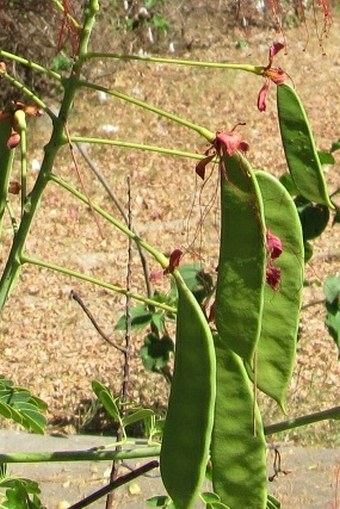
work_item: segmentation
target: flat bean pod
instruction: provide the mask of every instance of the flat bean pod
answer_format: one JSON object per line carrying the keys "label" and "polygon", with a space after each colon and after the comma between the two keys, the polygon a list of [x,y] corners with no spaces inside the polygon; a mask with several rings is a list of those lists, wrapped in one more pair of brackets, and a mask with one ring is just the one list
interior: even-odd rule
{"label": "flat bean pod", "polygon": [[223,164],[221,174],[221,237],[216,294],[216,324],[219,334],[230,348],[247,361],[251,362],[261,328],[261,322],[265,276],[266,253],[265,248],[265,228],[262,199],[254,173],[246,159],[241,154],[237,153],[230,157],[224,156],[222,160]]}
{"label": "flat bean pod", "polygon": [[327,207],[334,208],[330,200],[322,168],[309,122],[306,113],[298,95],[292,87],[286,84],[282,84],[277,87],[277,100],[278,116],[283,146],[288,167],[300,194],[307,199],[316,203],[326,205]]}
{"label": "flat bean pod", "polygon": [[[255,417],[253,413],[254,409],[254,399],[253,386],[249,379],[241,358],[227,348],[224,341],[216,335],[215,342],[217,365],[217,392],[215,410],[215,421],[212,439],[211,455],[213,488],[215,493],[220,496],[221,501],[232,509],[265,509],[267,499],[266,444],[260,415],[256,405]],[[253,428],[254,417],[256,425],[256,435]]]}
{"label": "flat bean pod", "polygon": [[201,308],[193,295],[187,287],[178,271],[174,271],[179,296],[178,305],[174,372],[160,455],[160,468],[163,482],[168,493],[177,509],[190,509],[198,496],[204,479],[209,453],[209,449],[213,424],[216,389],[216,364],[213,340],[211,332]]}
{"label": "flat bean pod", "polygon": [[271,233],[280,238],[284,249],[279,257],[274,264],[281,269],[281,282],[278,290],[273,290],[269,284],[265,285],[262,321],[262,327],[257,349],[257,385],[264,392],[273,398],[283,407],[286,390],[290,382],[295,359],[297,334],[303,286],[304,264],[304,252],[302,228],[294,201],[282,184],[273,176],[262,171],[257,171],[256,177],[259,184],[263,200],[266,224]]}

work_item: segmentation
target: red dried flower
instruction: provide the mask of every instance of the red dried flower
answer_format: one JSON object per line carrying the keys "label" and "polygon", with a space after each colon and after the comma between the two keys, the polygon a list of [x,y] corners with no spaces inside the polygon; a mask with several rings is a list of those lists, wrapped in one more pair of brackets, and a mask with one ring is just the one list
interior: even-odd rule
{"label": "red dried flower", "polygon": [[168,274],[173,272],[175,268],[177,268],[179,266],[180,260],[183,254],[182,250],[176,249],[171,253],[170,257],[169,262],[168,268],[164,269],[163,274]]}
{"label": "red dried flower", "polygon": [[263,75],[265,78],[265,82],[260,91],[258,96],[257,105],[258,108],[261,112],[266,110],[266,97],[272,81],[277,85],[283,84],[287,76],[281,67],[272,67],[273,60],[275,55],[284,48],[284,44],[279,42],[272,44],[269,50],[269,55],[268,64],[263,70]]}
{"label": "red dried flower", "polygon": [[270,261],[267,266],[266,271],[266,282],[270,285],[273,290],[277,291],[279,288],[281,280],[281,269],[279,268],[274,266],[271,261]]}
{"label": "red dried flower", "polygon": [[238,123],[231,131],[217,132],[214,140],[211,146],[207,149],[205,153],[206,157],[199,162],[196,166],[196,172],[204,181],[205,173],[205,168],[208,163],[217,155],[222,158],[225,152],[228,156],[232,156],[236,151],[240,151],[245,152],[249,149],[249,144],[243,140],[241,134],[237,131],[235,131],[236,127],[240,125],[246,125],[243,123]]}
{"label": "red dried flower", "polygon": [[266,235],[266,247],[267,251],[269,254],[271,259],[275,259],[279,257],[282,253],[283,249],[282,242],[280,238],[274,235],[269,231],[271,230],[267,230]]}

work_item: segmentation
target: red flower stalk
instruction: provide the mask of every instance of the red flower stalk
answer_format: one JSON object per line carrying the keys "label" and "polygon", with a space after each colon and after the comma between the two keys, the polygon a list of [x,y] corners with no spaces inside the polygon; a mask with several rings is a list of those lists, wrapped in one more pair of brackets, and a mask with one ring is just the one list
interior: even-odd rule
{"label": "red flower stalk", "polygon": [[281,67],[272,67],[274,56],[284,47],[284,43],[277,42],[272,45],[269,50],[269,59],[268,64],[263,70],[263,75],[265,78],[265,82],[260,91],[258,96],[257,105],[258,108],[261,112],[266,110],[266,99],[267,95],[271,82],[273,82],[277,85],[283,84],[287,76]]}
{"label": "red flower stalk", "polygon": [[219,132],[216,133],[216,136],[211,145],[205,152],[206,157],[199,162],[196,166],[196,172],[204,181],[205,175],[205,169],[207,164],[217,155],[222,158],[225,152],[228,156],[232,156],[235,152],[239,150],[245,153],[249,148],[249,144],[243,140],[241,134],[235,130],[238,125],[246,125],[243,123],[238,123],[231,131]]}

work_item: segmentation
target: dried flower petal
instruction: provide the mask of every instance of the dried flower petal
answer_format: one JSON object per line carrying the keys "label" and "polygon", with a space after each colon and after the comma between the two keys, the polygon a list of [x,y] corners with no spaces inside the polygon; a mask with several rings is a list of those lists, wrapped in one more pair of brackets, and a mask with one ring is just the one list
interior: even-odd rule
{"label": "dried flower petal", "polygon": [[268,67],[271,67],[273,60],[274,56],[280,51],[284,48],[284,44],[280,42],[276,42],[270,47],[269,52],[269,62]]}
{"label": "dried flower petal", "polygon": [[266,79],[264,84],[260,90],[257,101],[257,106],[259,111],[262,112],[266,110],[266,99],[267,95],[270,85],[270,81],[267,79]]}
{"label": "dried flower petal", "polygon": [[248,143],[243,140],[241,134],[237,131],[232,130],[227,132],[220,132],[216,134],[215,144],[218,151],[219,152],[224,148],[229,156],[232,156],[237,150],[248,151],[249,147]]}
{"label": "dried flower petal", "polygon": [[7,142],[7,146],[9,149],[13,149],[17,147],[19,145],[20,141],[20,136],[13,128],[10,136]]}
{"label": "dried flower petal", "polygon": [[183,254],[182,250],[176,249],[170,255],[169,263],[168,267],[164,270],[163,274],[168,274],[173,272],[175,268],[179,266],[180,260]]}
{"label": "dried flower petal", "polygon": [[274,266],[271,261],[270,261],[266,269],[266,281],[271,287],[276,292],[279,288],[281,280],[281,269],[277,267]]}
{"label": "dried flower petal", "polygon": [[280,238],[274,235],[269,231],[271,230],[267,230],[266,235],[266,247],[267,251],[270,255],[271,259],[275,259],[279,257],[282,254],[283,248],[282,242]]}
{"label": "dried flower petal", "polygon": [[205,175],[205,170],[206,166],[215,156],[215,154],[213,154],[206,157],[200,161],[199,162],[196,166],[196,172],[204,181]]}
{"label": "dried flower petal", "polygon": [[16,180],[11,180],[9,184],[8,191],[9,193],[17,195],[20,193],[21,187],[20,183]]}

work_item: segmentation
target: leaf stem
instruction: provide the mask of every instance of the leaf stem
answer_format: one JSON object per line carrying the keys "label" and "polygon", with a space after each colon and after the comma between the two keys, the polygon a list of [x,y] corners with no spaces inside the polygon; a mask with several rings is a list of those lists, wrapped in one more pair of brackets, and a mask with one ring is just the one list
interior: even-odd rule
{"label": "leaf stem", "polygon": [[89,52],[84,56],[84,60],[87,59],[103,58],[116,59],[124,61],[137,61],[153,63],[158,63],[205,68],[225,69],[232,70],[239,70],[252,73],[258,75],[262,75],[264,67],[262,66],[254,66],[249,64],[218,62],[197,61],[178,59],[133,55],[118,54],[102,52]]}
{"label": "leaf stem", "polygon": [[78,85],[91,89],[104,92],[110,95],[154,113],[164,118],[166,118],[176,123],[192,130],[196,132],[201,136],[208,140],[211,144],[217,135],[211,131],[199,125],[186,120],[176,115],[166,111],[158,108],[144,101],[136,99],[131,96],[122,93],[84,80],[78,80]]}
{"label": "leaf stem", "polygon": [[46,75],[51,78],[55,79],[62,82],[62,76],[58,73],[39,64],[33,61],[9,52],[4,50],[0,50],[0,57],[6,58],[13,61],[17,62],[25,66],[42,73]]}
{"label": "leaf stem", "polygon": [[329,409],[300,417],[289,419],[289,420],[266,426],[264,429],[266,435],[268,435],[279,432],[314,423],[329,419],[333,419],[337,420],[340,419],[340,406]]}
{"label": "leaf stem", "polygon": [[103,138],[99,138],[76,136],[71,136],[71,141],[75,143],[103,144],[115,146],[121,148],[143,150],[151,152],[174,156],[183,157],[196,160],[202,160],[205,156],[200,154],[174,149],[156,146],[152,145],[142,144],[117,140],[112,140]]}
{"label": "leaf stem", "polygon": [[160,453],[160,445],[143,447],[118,451],[110,451],[98,449],[53,452],[15,453],[0,454],[0,463],[30,463],[53,462],[86,461],[126,460],[133,459],[153,457],[158,457]]}
{"label": "leaf stem", "polygon": [[155,307],[160,308],[167,312],[176,313],[176,309],[168,305],[143,296],[133,292],[129,292],[120,286],[111,284],[105,281],[98,279],[59,265],[22,254],[20,260],[22,265],[26,263],[52,270],[71,277],[99,286],[123,295],[126,295],[136,300]]}
{"label": "leaf stem", "polygon": [[[136,233],[132,231],[120,221],[115,218],[105,211],[95,203],[92,204],[93,209],[109,222],[122,232],[126,236],[131,238],[153,256],[162,267],[165,268],[168,266],[168,258],[155,248],[139,237]],[[77,190],[72,186],[55,174],[51,174],[50,179],[63,188],[72,194],[77,198],[88,205],[90,204],[86,196]]]}

